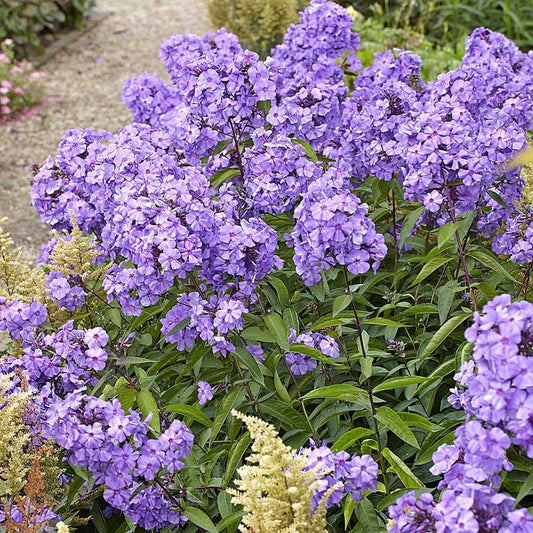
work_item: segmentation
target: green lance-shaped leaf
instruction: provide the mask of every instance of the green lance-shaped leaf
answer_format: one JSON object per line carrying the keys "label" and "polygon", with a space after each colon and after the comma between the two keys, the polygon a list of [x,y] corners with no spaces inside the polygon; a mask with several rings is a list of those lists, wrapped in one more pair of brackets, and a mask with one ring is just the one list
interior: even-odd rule
{"label": "green lance-shaped leaf", "polygon": [[405,244],[406,240],[425,210],[426,209],[422,206],[409,213],[402,224],[402,228],[400,233],[399,244],[401,246]]}
{"label": "green lance-shaped leaf", "polygon": [[224,398],[220,404],[214,419],[213,424],[211,435],[210,443],[212,444],[220,431],[223,425],[231,411],[237,403],[239,397],[243,389],[239,387],[233,390]]}
{"label": "green lance-shaped leaf", "polygon": [[416,488],[424,486],[418,477],[416,477],[406,464],[395,454],[389,448],[384,448],[382,451],[383,456],[385,457],[391,466],[392,470],[396,473],[403,484],[407,488]]}
{"label": "green lance-shaped leaf", "polygon": [[165,411],[182,415],[182,416],[190,418],[208,427],[212,427],[213,423],[201,410],[193,406],[188,405],[184,404],[172,404],[165,407]]}
{"label": "green lance-shaped leaf", "polygon": [[419,273],[411,285],[415,285],[419,283],[425,279],[430,275],[436,270],[450,261],[455,258],[451,256],[438,256],[431,259],[424,265]]}
{"label": "green lance-shaped leaf", "polygon": [[332,385],[318,388],[309,392],[303,396],[302,400],[331,398],[347,402],[359,404],[361,406],[370,409],[370,400],[367,392],[355,386],[347,384],[341,384],[339,385]]}
{"label": "green lance-shaped leaf", "polygon": [[502,275],[512,282],[514,283],[518,283],[516,279],[501,265],[500,261],[486,252],[478,249],[467,253],[467,256],[471,257],[475,259],[487,267],[496,272]]}
{"label": "green lance-shaped leaf", "polygon": [[352,296],[344,294],[335,298],[333,303],[333,307],[332,316],[335,317],[342,311],[351,304],[352,300]]}
{"label": "green lance-shaped leaf", "polygon": [[251,442],[251,438],[249,433],[247,432],[232,446],[230,450],[226,467],[223,478],[223,485],[227,486],[231,480],[239,462],[242,458],[244,454]]}
{"label": "green lance-shaped leaf", "polygon": [[273,338],[272,341],[278,344],[284,351],[289,351],[288,330],[281,316],[276,313],[271,314],[264,317],[265,323]]}
{"label": "green lance-shaped leaf", "polygon": [[454,332],[456,328],[468,318],[471,317],[471,313],[463,313],[463,314],[452,317],[444,324],[437,331],[433,336],[426,346],[422,349],[418,358],[418,362],[420,363],[426,359],[430,355]]}
{"label": "green lance-shaped leaf", "polygon": [[336,452],[345,450],[354,444],[356,441],[374,434],[374,431],[367,428],[359,427],[350,430],[343,434],[334,444],[332,448]]}
{"label": "green lance-shaped leaf", "polygon": [[141,390],[136,392],[136,397],[137,403],[144,417],[146,417],[152,412],[152,418],[148,423],[156,432],[160,432],[160,420],[157,402],[150,391],[146,389]]}
{"label": "green lance-shaped leaf", "polygon": [[406,423],[401,419],[397,413],[390,408],[385,406],[381,406],[376,411],[375,418],[403,441],[418,449],[420,448],[416,438]]}
{"label": "green lance-shaped leaf", "polygon": [[183,513],[190,521],[192,523],[203,530],[209,533],[218,533],[217,529],[209,517],[205,512],[200,509],[193,507],[186,507],[183,512]]}
{"label": "green lance-shaped leaf", "polygon": [[388,379],[378,385],[373,389],[375,393],[382,391],[390,390],[398,388],[402,388],[410,385],[422,383],[428,379],[422,376],[402,376]]}

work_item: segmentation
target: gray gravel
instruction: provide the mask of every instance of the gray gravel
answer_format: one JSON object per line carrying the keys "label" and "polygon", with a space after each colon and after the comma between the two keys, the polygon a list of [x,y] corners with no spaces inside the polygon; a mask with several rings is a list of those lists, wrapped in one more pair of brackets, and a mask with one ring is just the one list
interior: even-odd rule
{"label": "gray gravel", "polygon": [[124,80],[145,71],[165,76],[164,68],[158,57],[158,48],[164,39],[174,33],[192,33],[203,34],[211,29],[206,9],[200,0],[97,0],[96,10],[112,13],[93,29],[71,43],[41,68],[49,72],[49,80],[53,85],[48,91],[49,102],[36,115],[0,127],[0,218],[9,217],[3,226],[23,249],[23,258],[33,262],[39,253],[41,244],[49,239],[49,231],[39,221],[31,205],[29,190],[30,173],[29,166],[32,162],[41,164],[49,154],[54,154],[61,138],[66,131],[76,128],[115,131],[132,119],[119,97]]}

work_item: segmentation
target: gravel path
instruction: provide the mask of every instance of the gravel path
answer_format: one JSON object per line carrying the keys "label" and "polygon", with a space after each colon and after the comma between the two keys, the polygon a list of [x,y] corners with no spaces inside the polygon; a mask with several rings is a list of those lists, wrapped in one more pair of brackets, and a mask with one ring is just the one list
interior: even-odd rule
{"label": "gravel path", "polygon": [[3,226],[23,249],[24,258],[33,262],[39,253],[41,244],[50,238],[47,228],[39,222],[31,204],[29,192],[29,165],[33,162],[42,163],[49,154],[54,154],[63,134],[70,129],[79,128],[103,129],[114,132],[132,118],[119,97],[124,80],[146,71],[165,76],[164,68],[158,57],[158,48],[165,38],[174,33],[192,33],[203,34],[210,30],[207,12],[200,0],[97,0],[96,10],[111,12],[110,16],[62,50],[41,69],[50,72],[49,79],[53,84],[47,94],[52,101],[42,108],[37,115],[10,124],[0,125],[0,218],[9,217]]}

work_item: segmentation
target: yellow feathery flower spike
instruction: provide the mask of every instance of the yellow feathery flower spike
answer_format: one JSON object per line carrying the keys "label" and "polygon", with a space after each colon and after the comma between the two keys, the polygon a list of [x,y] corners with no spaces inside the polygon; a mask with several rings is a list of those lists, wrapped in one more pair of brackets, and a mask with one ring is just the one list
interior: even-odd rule
{"label": "yellow feathery flower spike", "polygon": [[[4,297],[10,301],[16,300],[28,303],[31,299],[43,302],[45,297],[45,274],[41,268],[32,268],[20,260],[21,252],[21,248],[14,248],[14,242],[7,233],[0,227],[0,297]],[[0,225],[7,219],[0,219]]]}
{"label": "yellow feathery flower spike", "polygon": [[29,404],[31,396],[29,392],[22,391],[18,392],[10,392],[13,385],[14,374],[5,374],[0,376],[0,496],[13,496],[20,492],[25,484],[25,477],[31,466],[33,459],[33,454],[27,451],[31,437],[29,432],[29,428],[24,421],[24,413]]}
{"label": "yellow feathery flower spike", "polygon": [[311,464],[306,454],[298,454],[295,450],[284,444],[273,426],[256,417],[245,415],[236,411],[232,411],[233,416],[239,418],[247,425],[253,441],[252,448],[253,453],[246,459],[251,464],[240,467],[238,473],[241,479],[234,481],[239,490],[228,489],[228,493],[233,496],[232,503],[243,506],[246,512],[238,529],[244,533],[324,533],[326,529],[326,501],[338,485],[331,487],[324,496],[314,512],[312,508],[312,498],[326,472]]}
{"label": "yellow feathery flower spike", "polygon": [[84,281],[92,277],[91,268],[92,262],[98,255],[94,244],[89,237],[82,233],[74,217],[71,215],[72,230],[69,234],[61,235],[57,232],[54,232],[57,242],[51,253],[47,266],[50,271],[57,271],[62,273],[64,277],[74,274],[80,275]]}

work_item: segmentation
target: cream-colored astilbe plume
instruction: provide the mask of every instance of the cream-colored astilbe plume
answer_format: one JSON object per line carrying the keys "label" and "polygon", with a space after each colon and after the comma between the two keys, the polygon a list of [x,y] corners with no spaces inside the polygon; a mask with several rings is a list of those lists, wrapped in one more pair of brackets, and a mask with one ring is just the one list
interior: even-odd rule
{"label": "cream-colored astilbe plume", "polygon": [[69,529],[67,525],[62,522],[58,522],[56,526],[56,532],[59,533],[69,533]]}
{"label": "cream-colored astilbe plume", "polygon": [[87,281],[95,276],[95,272],[91,270],[91,266],[94,259],[99,255],[90,237],[83,234],[79,228],[74,217],[71,217],[72,231],[68,234],[61,234],[54,232],[57,242],[51,251],[47,266],[50,271],[54,271],[61,272],[65,278],[73,274],[80,275],[83,281]]}
{"label": "cream-colored astilbe plume", "polygon": [[[21,252],[21,248],[15,248],[13,241],[9,235],[0,227],[0,297],[4,297],[9,301],[17,300],[28,303],[32,300],[44,302],[45,288],[45,274],[41,268],[32,268],[20,260]],[[0,219],[1,224],[7,219]]]}
{"label": "cream-colored astilbe plume", "polygon": [[14,496],[21,491],[25,483],[25,477],[31,466],[33,459],[33,454],[27,451],[31,438],[29,428],[24,421],[24,414],[29,405],[31,397],[30,393],[25,391],[11,392],[14,374],[0,375],[0,496]]}
{"label": "cream-colored astilbe plume", "polygon": [[320,485],[322,477],[327,473],[312,465],[305,454],[298,454],[295,450],[284,444],[273,426],[255,417],[232,411],[233,415],[246,423],[253,441],[252,448],[253,453],[247,459],[250,464],[242,466],[238,471],[240,478],[234,482],[239,490],[228,489],[229,494],[233,495],[232,502],[243,506],[246,512],[238,529],[244,533],[324,533],[326,529],[326,502],[329,497],[338,487],[333,485],[327,492],[314,512],[311,505],[314,493]]}

